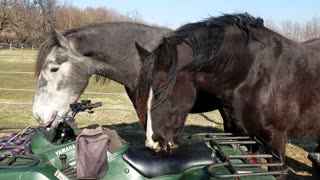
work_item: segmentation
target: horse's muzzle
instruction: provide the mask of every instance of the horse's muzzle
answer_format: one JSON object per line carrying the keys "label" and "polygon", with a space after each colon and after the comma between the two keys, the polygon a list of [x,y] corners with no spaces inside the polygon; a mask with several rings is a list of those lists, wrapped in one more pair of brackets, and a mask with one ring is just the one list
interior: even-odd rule
{"label": "horse's muzzle", "polygon": [[159,152],[161,149],[160,143],[157,141],[158,142],[151,141],[150,143],[147,139],[145,142],[145,146],[151,149],[152,150],[156,151],[154,152]]}

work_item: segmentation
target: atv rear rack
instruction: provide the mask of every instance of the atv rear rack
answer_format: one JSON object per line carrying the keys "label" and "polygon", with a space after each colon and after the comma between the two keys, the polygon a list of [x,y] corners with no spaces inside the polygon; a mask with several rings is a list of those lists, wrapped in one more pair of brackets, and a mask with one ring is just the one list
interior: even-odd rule
{"label": "atv rear rack", "polygon": [[[216,179],[231,178],[241,179],[244,177],[260,176],[262,178],[262,176],[274,176],[287,174],[288,168],[281,159],[279,153],[266,143],[256,138],[251,138],[247,136],[235,136],[231,133],[204,133],[191,136],[189,138],[199,138],[203,139],[207,142],[209,142],[209,146],[214,150],[214,154],[220,159],[220,163],[209,165],[207,168],[208,173],[212,179]],[[258,146],[260,151],[264,151],[258,154],[254,154],[250,153],[253,145]],[[215,171],[218,169],[225,169],[226,173],[222,174],[218,174],[214,172],[222,172],[220,171]]]}

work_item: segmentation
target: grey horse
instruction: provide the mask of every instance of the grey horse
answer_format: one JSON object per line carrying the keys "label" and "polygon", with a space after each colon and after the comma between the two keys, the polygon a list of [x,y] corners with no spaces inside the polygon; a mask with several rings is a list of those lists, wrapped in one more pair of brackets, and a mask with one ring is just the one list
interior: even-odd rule
{"label": "grey horse", "polygon": [[44,126],[50,125],[52,120],[52,116],[57,114],[61,116],[67,112],[70,104],[77,101],[88,85],[89,79],[92,75],[98,75],[115,81],[125,86],[128,96],[133,101],[136,81],[138,76],[140,67],[140,59],[138,51],[152,51],[160,42],[163,36],[172,31],[169,29],[150,26],[141,24],[126,22],[112,22],[106,23],[93,24],[68,30],[62,33],[55,30],[51,29],[49,38],[45,41],[40,50],[38,56],[35,66],[35,74],[38,79],[36,90],[33,101],[33,114],[40,124]]}

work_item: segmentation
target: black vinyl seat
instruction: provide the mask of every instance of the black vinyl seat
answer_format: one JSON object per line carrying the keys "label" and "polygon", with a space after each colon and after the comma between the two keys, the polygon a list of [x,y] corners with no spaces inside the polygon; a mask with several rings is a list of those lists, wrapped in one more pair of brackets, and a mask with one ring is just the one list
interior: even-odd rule
{"label": "black vinyl seat", "polygon": [[128,163],[140,173],[146,177],[150,178],[170,174],[178,174],[192,167],[199,166],[205,166],[216,163],[218,159],[214,155],[212,150],[207,146],[203,140],[198,139],[194,139],[180,145],[178,149],[174,153],[160,152],[155,152],[145,147],[140,147],[130,146],[127,151],[127,152],[123,154],[123,159]]}

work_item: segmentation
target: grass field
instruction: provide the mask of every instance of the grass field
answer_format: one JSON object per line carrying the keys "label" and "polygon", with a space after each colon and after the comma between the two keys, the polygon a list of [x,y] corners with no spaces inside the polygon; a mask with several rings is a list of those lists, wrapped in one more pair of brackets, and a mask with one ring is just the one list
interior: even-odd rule
{"label": "grass field", "polygon": [[[29,50],[25,51],[17,50],[11,51],[5,50],[0,50],[0,127],[12,125],[38,125],[32,116],[32,100],[34,91],[23,91],[3,90],[2,88],[35,90],[36,81],[33,74],[11,74],[2,72],[33,72],[33,68],[37,52]],[[101,101],[104,108],[97,109],[94,114],[78,114],[77,121],[80,125],[84,125],[96,123],[100,124],[109,125],[118,130],[119,134],[130,140],[134,140],[135,135],[140,135],[140,138],[143,138],[143,129],[139,126],[137,117],[130,101],[125,93],[124,88],[120,85],[112,81],[106,85],[96,84],[92,78],[86,91],[95,92],[106,92],[121,93],[116,95],[98,94],[84,94],[80,99],[90,99],[94,102]],[[300,138],[298,139],[290,139],[290,142],[287,146],[287,160],[286,162],[297,175],[291,173],[290,179],[304,179],[310,177],[311,169],[311,163],[306,157],[308,151],[312,151],[315,146],[315,139],[311,138]],[[189,115],[186,124],[185,133],[210,132],[221,131],[222,127],[222,120],[218,111],[195,115]],[[108,108],[124,108],[127,110],[111,109]]]}

